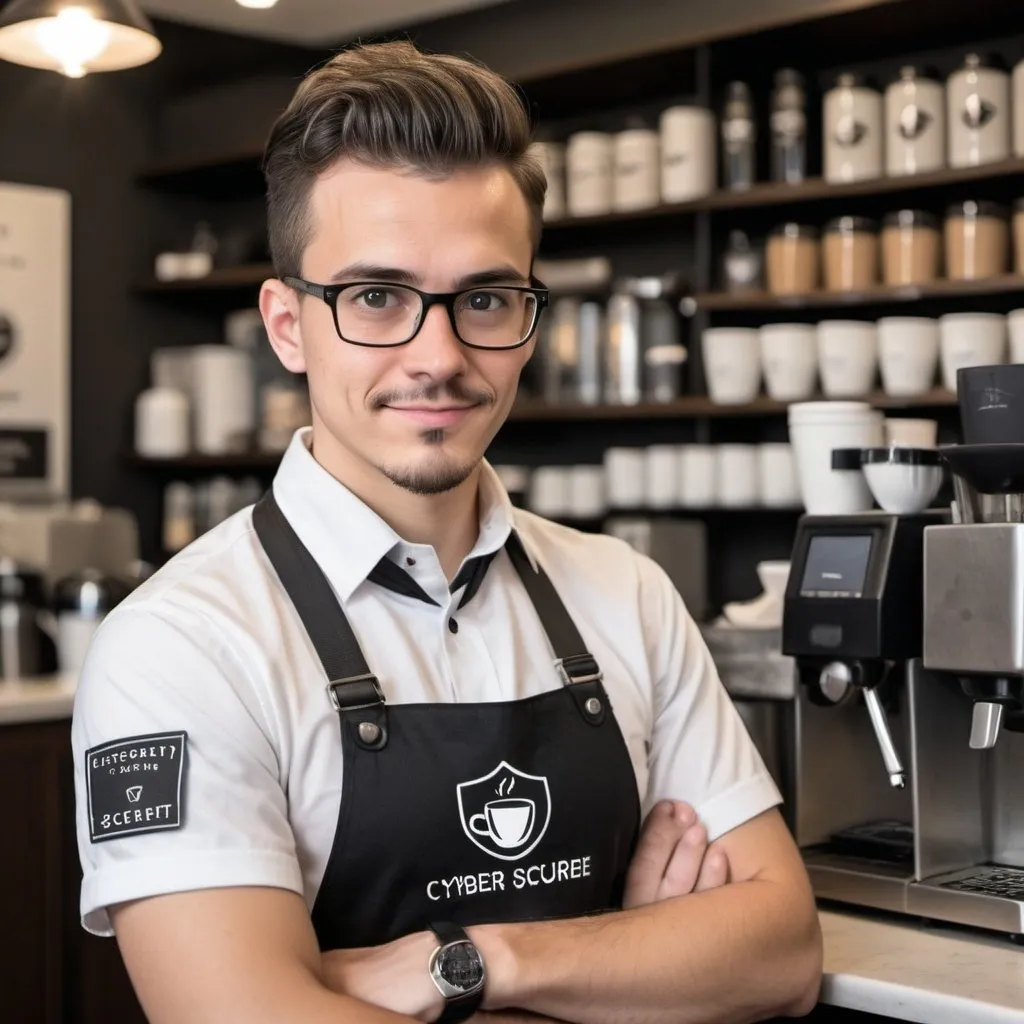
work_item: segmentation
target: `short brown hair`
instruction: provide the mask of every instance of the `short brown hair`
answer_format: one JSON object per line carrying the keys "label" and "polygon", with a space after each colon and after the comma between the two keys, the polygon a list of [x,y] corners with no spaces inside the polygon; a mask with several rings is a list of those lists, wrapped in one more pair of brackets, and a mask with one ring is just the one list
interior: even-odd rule
{"label": "short brown hair", "polygon": [[442,178],[461,168],[497,164],[507,167],[527,200],[532,218],[534,249],[539,241],[546,182],[542,168],[529,150],[532,132],[528,114],[515,88],[501,76],[469,60],[451,55],[427,55],[407,41],[357,46],[340,53],[306,77],[271,131],[262,165],[267,184],[269,245],[278,276],[300,275],[302,255],[310,239],[309,196],[317,177],[340,159],[349,158],[370,166],[408,168],[416,173]]}

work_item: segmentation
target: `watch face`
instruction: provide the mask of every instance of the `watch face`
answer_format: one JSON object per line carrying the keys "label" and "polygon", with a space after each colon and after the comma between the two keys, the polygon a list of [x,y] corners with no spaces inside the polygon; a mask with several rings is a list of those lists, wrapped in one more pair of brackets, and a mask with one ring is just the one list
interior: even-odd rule
{"label": "watch face", "polygon": [[437,963],[437,969],[440,976],[446,983],[463,992],[469,992],[483,981],[483,964],[479,954],[472,942],[455,942],[445,947],[440,953]]}

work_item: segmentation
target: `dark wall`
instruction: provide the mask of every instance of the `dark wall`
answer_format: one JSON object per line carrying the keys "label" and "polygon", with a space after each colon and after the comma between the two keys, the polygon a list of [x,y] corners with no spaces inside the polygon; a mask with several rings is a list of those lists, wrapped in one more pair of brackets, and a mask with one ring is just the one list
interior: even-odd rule
{"label": "dark wall", "polygon": [[165,53],[148,67],[119,73],[90,75],[80,80],[0,62],[0,180],[65,189],[72,195],[71,443],[72,493],[127,506],[147,518],[155,515],[159,496],[149,479],[126,471],[121,459],[130,442],[132,400],[147,382],[149,350],[155,345],[194,340],[191,332],[203,330],[201,322],[131,297],[131,284],[150,270],[152,256],[163,241],[150,225],[168,222],[161,200],[136,186],[135,176],[157,151],[157,115],[169,98],[185,91],[212,88],[218,81],[263,73],[298,76],[318,57],[312,52],[167,24],[157,25]]}

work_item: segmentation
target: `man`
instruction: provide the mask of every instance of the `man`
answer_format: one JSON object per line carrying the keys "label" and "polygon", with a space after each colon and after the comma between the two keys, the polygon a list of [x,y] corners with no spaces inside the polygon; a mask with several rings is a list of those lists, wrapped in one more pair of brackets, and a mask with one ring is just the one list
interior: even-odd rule
{"label": "man", "polygon": [[[722,688],[697,630],[663,571],[614,538],[581,535],[513,508],[483,455],[510,408],[548,294],[532,276],[544,191],[522,106],[508,83],[460,58],[422,55],[405,43],[344,52],[305,81],[271,133],[266,156],[271,244],[278,278],[264,284],[259,302],[271,342],[285,368],[307,375],[314,420],[286,452],[270,494],[181,553],[104,622],[83,671],[74,722],[85,927],[117,937],[141,1001],[154,1024],[422,1020],[456,1024],[477,1012],[520,1012],[582,1024],[753,1020],[808,1011],[816,999],[821,953],[815,906],[799,857],[776,809],[780,797]],[[669,816],[664,800],[694,806],[702,827]],[[641,819],[652,823],[630,869]],[[705,877],[693,889],[708,838]]]}

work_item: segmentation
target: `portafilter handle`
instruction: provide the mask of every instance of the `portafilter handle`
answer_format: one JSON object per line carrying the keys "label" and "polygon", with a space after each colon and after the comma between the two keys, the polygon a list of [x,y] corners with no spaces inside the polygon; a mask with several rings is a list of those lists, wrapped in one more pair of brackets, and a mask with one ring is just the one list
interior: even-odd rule
{"label": "portafilter handle", "polygon": [[889,776],[890,785],[895,788],[905,788],[905,771],[894,745],[885,712],[876,690],[870,687],[864,689],[864,698],[886,770]]}

